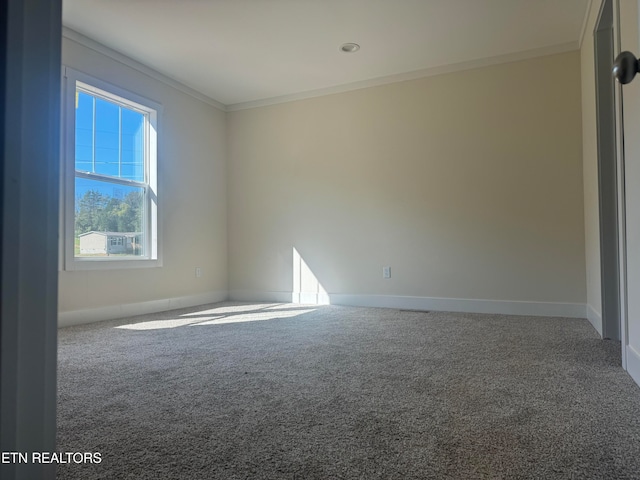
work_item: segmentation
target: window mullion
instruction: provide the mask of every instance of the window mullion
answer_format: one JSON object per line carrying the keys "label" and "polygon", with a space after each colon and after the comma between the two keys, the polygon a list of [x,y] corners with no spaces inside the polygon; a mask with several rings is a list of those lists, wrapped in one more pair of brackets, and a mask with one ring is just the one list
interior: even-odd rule
{"label": "window mullion", "polygon": [[95,158],[96,138],[96,98],[92,96],[92,171],[95,172],[96,170]]}
{"label": "window mullion", "polygon": [[119,106],[118,111],[118,123],[119,121],[118,130],[118,176],[122,178],[122,108],[123,107]]}
{"label": "window mullion", "polygon": [[119,184],[124,186],[142,188],[147,189],[147,183],[138,182],[131,180],[90,172],[86,172],[77,170],[75,172],[76,177],[84,178],[92,180],[95,180]]}
{"label": "window mullion", "polygon": [[[148,255],[151,251],[151,243],[152,241],[150,232],[151,198],[149,188],[145,188],[144,193],[144,209],[142,221],[145,234],[143,240],[144,248]],[[149,141],[149,118],[148,114],[145,114],[144,119],[143,142],[143,170],[145,183],[148,185],[149,181],[149,147],[148,149]]]}

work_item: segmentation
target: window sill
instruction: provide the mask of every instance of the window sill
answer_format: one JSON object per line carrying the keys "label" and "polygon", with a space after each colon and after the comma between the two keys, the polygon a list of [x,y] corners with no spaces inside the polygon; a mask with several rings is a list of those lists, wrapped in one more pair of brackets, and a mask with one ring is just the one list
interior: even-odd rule
{"label": "window sill", "polygon": [[155,268],[162,267],[162,261],[159,259],[126,259],[120,260],[109,258],[97,258],[75,259],[66,262],[65,271],[107,270],[126,269],[149,268]]}

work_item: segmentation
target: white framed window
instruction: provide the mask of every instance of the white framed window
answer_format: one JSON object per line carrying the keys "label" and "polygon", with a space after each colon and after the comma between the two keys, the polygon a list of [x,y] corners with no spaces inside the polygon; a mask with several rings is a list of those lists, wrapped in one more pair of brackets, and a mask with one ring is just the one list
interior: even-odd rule
{"label": "white framed window", "polygon": [[63,186],[61,251],[65,270],[148,267],[161,266],[159,223],[158,163],[157,155],[159,104],[123,89],[64,66],[63,71],[63,113],[62,166]]}

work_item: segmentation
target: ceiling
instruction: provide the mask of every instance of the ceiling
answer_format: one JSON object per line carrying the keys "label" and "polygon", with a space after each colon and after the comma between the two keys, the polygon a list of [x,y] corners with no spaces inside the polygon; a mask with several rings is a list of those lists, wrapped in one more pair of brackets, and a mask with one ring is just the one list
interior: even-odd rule
{"label": "ceiling", "polygon": [[[63,0],[63,25],[163,74],[228,107],[277,101],[375,82],[382,83],[409,75],[422,76],[454,66],[470,66],[487,59],[504,60],[577,49],[590,0]],[[339,47],[346,42],[357,42],[362,48],[352,55],[341,52]]]}

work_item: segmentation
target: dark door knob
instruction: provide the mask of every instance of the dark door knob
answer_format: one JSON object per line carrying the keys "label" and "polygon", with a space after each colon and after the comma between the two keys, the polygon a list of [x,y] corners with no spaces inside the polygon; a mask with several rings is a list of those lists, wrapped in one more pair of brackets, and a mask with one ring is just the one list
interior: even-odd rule
{"label": "dark door knob", "polygon": [[635,56],[630,52],[624,51],[617,56],[614,62],[612,71],[615,78],[622,84],[626,84],[630,83],[638,72],[639,63]]}

